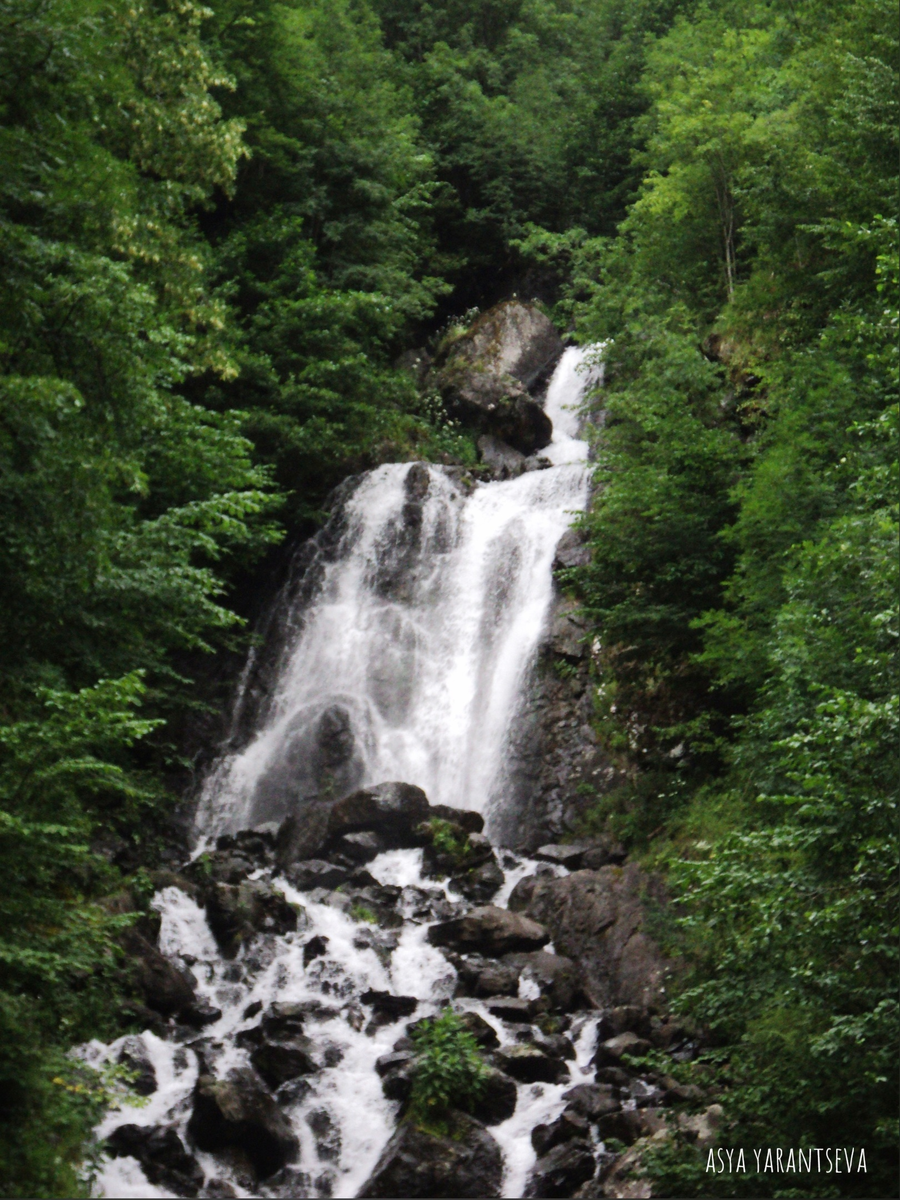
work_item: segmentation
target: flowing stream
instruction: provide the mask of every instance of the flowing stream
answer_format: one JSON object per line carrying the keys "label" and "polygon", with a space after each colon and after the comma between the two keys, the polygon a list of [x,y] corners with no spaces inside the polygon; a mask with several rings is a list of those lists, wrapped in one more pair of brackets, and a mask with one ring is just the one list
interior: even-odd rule
{"label": "flowing stream", "polygon": [[[554,425],[553,443],[542,453],[550,463],[506,481],[467,485],[458,470],[421,464],[388,464],[362,477],[339,512],[340,529],[282,660],[267,711],[256,733],[241,750],[225,756],[207,779],[197,817],[197,853],[225,834],[280,821],[311,796],[394,780],[420,785],[432,803],[479,811],[490,829],[505,800],[504,753],[551,604],[554,548],[588,495],[587,445],[579,440],[577,407],[590,377],[585,350],[569,348],[556,368],[544,403]],[[417,999],[416,1018],[434,1014],[454,993],[457,973],[444,955],[425,940],[437,906],[459,907],[460,895],[423,875],[420,848],[383,851],[366,868],[378,885],[393,890],[402,924],[381,931],[325,889],[302,891],[275,873],[275,884],[304,914],[297,931],[261,937],[227,960],[218,950],[203,909],[179,887],[165,887],[152,900],[161,917],[160,950],[194,975],[198,997],[222,1012],[201,1034],[173,1025],[167,1035],[140,1034],[140,1052],[153,1068],[156,1086],[142,1106],[127,1105],[109,1114],[98,1132],[103,1138],[120,1125],[172,1126],[185,1142],[195,1083],[201,1070],[220,1076],[247,1063],[247,1048],[236,1036],[275,1001],[310,1002],[305,1029],[316,1049],[317,1069],[276,1096],[301,1143],[298,1160],[261,1185],[226,1156],[196,1153],[205,1178],[199,1195],[356,1196],[394,1129],[399,1104],[385,1098],[375,1064],[403,1035],[408,1016],[376,1027],[362,1021],[359,997],[369,989]],[[589,1075],[597,1023],[586,1016],[568,1029],[574,1052],[567,1082],[520,1084],[515,1114],[490,1130],[505,1154],[504,1196],[521,1196],[534,1156],[529,1131],[563,1111],[562,1093]],[[97,1196],[122,1197],[178,1195],[149,1181],[136,1157],[122,1155],[104,1162],[94,1188]],[[514,884],[539,865],[507,850],[499,851],[505,881],[491,903],[504,905]],[[479,999],[457,998],[457,1008],[478,1012],[507,1044],[519,1035]],[[83,1051],[93,1063],[116,1062],[126,1039]],[[310,960],[308,946],[317,937],[326,950]],[[519,993],[528,998],[531,981],[522,978]]]}

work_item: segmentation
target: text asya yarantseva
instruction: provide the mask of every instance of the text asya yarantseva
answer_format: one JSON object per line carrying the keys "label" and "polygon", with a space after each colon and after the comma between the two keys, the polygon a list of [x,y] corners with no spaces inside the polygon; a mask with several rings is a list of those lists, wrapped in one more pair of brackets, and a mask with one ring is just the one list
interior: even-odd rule
{"label": "text asya yarantseva", "polygon": [[746,1153],[743,1148],[720,1148],[709,1148],[705,1170],[723,1174],[747,1173],[748,1156],[752,1153],[756,1173],[836,1173],[867,1173],[865,1150],[852,1147],[814,1147],[805,1149],[783,1148],[754,1149]]}

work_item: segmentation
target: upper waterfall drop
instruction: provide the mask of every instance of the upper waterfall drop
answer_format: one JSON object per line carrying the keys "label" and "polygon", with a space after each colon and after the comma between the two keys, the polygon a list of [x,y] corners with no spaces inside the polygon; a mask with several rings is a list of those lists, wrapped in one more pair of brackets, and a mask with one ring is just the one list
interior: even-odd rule
{"label": "upper waterfall drop", "polygon": [[553,592],[552,563],[557,542],[588,498],[587,444],[579,439],[578,405],[597,372],[586,364],[592,349],[568,348],[560,359],[548,388],[546,409],[554,423],[554,439],[543,453],[555,465],[467,490],[453,470],[422,463],[384,465],[364,475],[340,513],[344,531],[303,616],[301,631],[284,652],[268,714],[249,746],[223,759],[207,781],[198,813],[198,832],[207,836],[278,820],[310,798],[392,779],[421,785],[432,802],[482,811],[488,820],[504,799],[504,751],[520,700],[523,683],[543,631]]}

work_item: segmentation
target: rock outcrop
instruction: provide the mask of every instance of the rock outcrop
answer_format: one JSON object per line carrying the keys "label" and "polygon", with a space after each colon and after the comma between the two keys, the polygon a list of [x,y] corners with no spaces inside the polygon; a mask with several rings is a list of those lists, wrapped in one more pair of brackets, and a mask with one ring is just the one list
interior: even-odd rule
{"label": "rock outcrop", "polygon": [[520,882],[510,899],[510,906],[546,926],[557,950],[579,962],[586,992],[595,1006],[632,1005],[651,1012],[665,1008],[665,980],[673,967],[646,932],[646,904],[665,902],[660,882],[631,862],[621,866],[604,866],[598,871],[582,870],[560,878],[534,876]]}
{"label": "rock outcrop", "polygon": [[549,444],[552,436],[552,424],[539,403],[529,394],[529,390],[550,368],[562,352],[563,344],[550,320],[535,306],[507,300],[484,313],[464,335],[453,342],[436,362],[431,376],[450,412],[523,455],[529,455]]}

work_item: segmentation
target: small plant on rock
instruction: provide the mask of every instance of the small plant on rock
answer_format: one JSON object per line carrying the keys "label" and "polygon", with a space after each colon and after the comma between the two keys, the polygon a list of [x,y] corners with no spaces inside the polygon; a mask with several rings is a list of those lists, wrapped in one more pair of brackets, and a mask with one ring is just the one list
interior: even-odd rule
{"label": "small plant on rock", "polygon": [[452,1109],[471,1110],[484,1088],[487,1071],[474,1037],[454,1011],[448,1009],[438,1017],[424,1022],[412,1035],[419,1051],[410,1102],[410,1116],[421,1126],[442,1130]]}
{"label": "small plant on rock", "polygon": [[449,856],[458,864],[462,864],[471,852],[471,846],[466,835],[460,831],[459,827],[446,820],[438,819],[432,819],[427,825],[434,849],[440,853]]}

